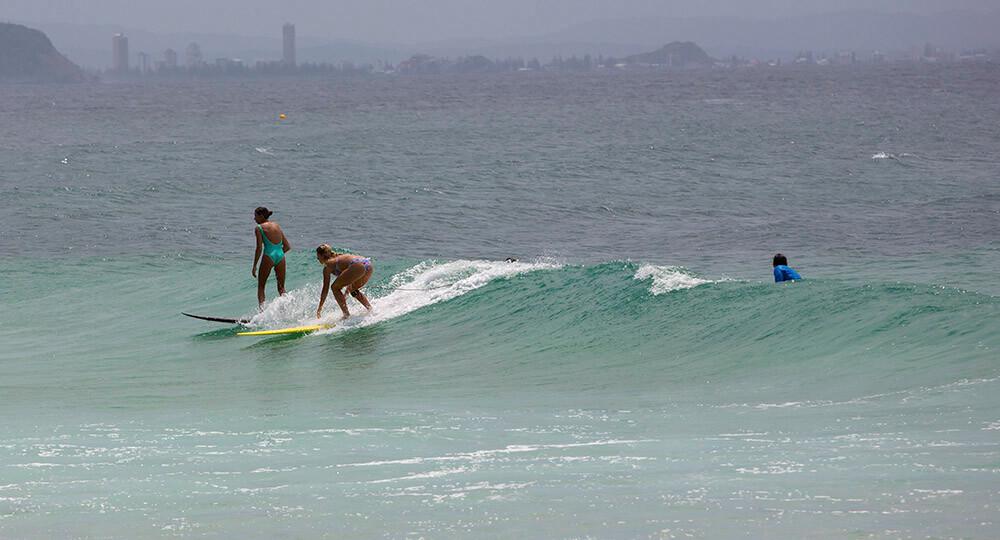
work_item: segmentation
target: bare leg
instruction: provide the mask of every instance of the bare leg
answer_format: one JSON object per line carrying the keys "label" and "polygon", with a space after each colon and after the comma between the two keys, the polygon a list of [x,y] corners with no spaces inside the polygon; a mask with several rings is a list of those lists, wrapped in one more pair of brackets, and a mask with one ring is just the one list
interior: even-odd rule
{"label": "bare leg", "polygon": [[343,318],[347,319],[350,315],[347,305],[345,296],[341,289],[337,288],[332,290],[334,297],[341,309],[343,314]]}
{"label": "bare leg", "polygon": [[351,290],[350,285],[366,276],[367,269],[362,265],[358,264],[352,264],[341,273],[330,287],[334,295],[344,314],[344,319],[350,316],[347,306],[346,298],[342,289],[346,287]]}
{"label": "bare leg", "polygon": [[283,296],[285,293],[285,258],[281,258],[283,259],[275,266],[275,272],[277,284],[277,288],[279,296]]}
{"label": "bare leg", "polygon": [[368,311],[371,311],[372,307],[366,296],[360,290],[369,280],[373,273],[373,269],[368,269],[363,277],[362,277],[350,285],[348,289],[353,297],[359,301]]}
{"label": "bare leg", "polygon": [[267,280],[274,265],[270,258],[265,255],[261,259],[260,266],[258,270],[258,290],[257,292],[259,305],[263,304],[265,300],[265,285]]}
{"label": "bare leg", "polygon": [[363,292],[359,291],[354,291],[350,294],[363,305],[368,311],[372,311],[372,306]]}

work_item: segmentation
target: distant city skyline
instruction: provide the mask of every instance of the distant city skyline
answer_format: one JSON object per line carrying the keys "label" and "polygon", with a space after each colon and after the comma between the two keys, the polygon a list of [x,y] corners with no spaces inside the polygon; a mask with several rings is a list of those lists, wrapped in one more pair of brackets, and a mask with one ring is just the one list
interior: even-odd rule
{"label": "distant city skyline", "polygon": [[151,77],[175,79],[301,77],[318,77],[420,75],[457,75],[543,71],[548,73],[709,69],[778,68],[784,65],[808,65],[825,66],[856,64],[881,64],[895,61],[929,63],[966,62],[982,63],[1000,61],[1000,49],[991,52],[981,51],[959,54],[939,48],[928,42],[921,50],[894,57],[878,50],[859,58],[854,51],[814,55],[812,51],[801,53],[785,64],[779,59],[743,58],[734,55],[724,58],[712,58],[694,43],[674,41],[655,51],[620,57],[587,54],[582,56],[556,57],[544,64],[534,58],[526,62],[523,58],[489,59],[479,55],[464,55],[453,59],[416,54],[396,65],[381,60],[357,65],[350,61],[296,64],[294,25],[287,23],[283,27],[283,56],[280,61],[263,59],[248,63],[238,58],[218,57],[210,64],[195,58],[191,51],[199,51],[199,45],[193,42],[188,45],[188,61],[183,69],[176,69],[176,51],[168,48],[164,53],[166,59],[155,59],[145,52],[138,52],[136,67],[128,69],[127,36],[120,33],[113,36],[112,43],[114,66],[107,74],[114,79],[146,79]]}
{"label": "distant city skyline", "polygon": [[350,62],[354,64],[399,63],[418,53],[438,57],[483,56],[496,61],[521,58],[525,63],[536,58],[543,64],[556,57],[595,56],[621,57],[652,50],[672,41],[693,41],[715,58],[739,57],[764,61],[794,59],[807,52],[831,57],[860,52],[863,57],[879,51],[889,58],[912,57],[915,50],[931,46],[957,56],[1000,49],[1000,37],[995,29],[1000,26],[1000,10],[985,15],[977,12],[949,12],[937,16],[899,15],[868,10],[834,12],[818,15],[765,19],[730,17],[626,19],[604,19],[573,25],[555,33],[503,40],[478,39],[441,41],[415,45],[358,42],[339,38],[301,38],[297,19],[290,16],[276,20],[267,35],[255,37],[215,33],[203,34],[178,32],[161,34],[109,24],[39,25],[60,52],[85,69],[122,71],[123,61],[107,53],[107,35],[123,34],[131,38],[131,57],[123,60],[129,65],[137,65],[143,73],[177,65],[165,49],[185,50],[185,69],[201,62],[202,51],[207,62],[229,59],[250,66],[276,64],[286,66]]}
{"label": "distant city skyline", "polygon": [[347,0],[336,2],[321,0],[302,0],[292,3],[257,0],[176,0],[169,2],[157,0],[104,0],[89,2],[66,0],[4,0],[3,17],[16,22],[75,24],[107,24],[159,33],[216,33],[256,36],[273,35],[273,29],[290,20],[297,20],[299,36],[357,40],[365,42],[405,44],[468,39],[503,39],[538,35],[561,31],[570,26],[603,19],[632,18],[731,16],[758,19],[770,19],[860,9],[896,13],[909,13],[926,16],[951,10],[969,10],[990,13],[1000,10],[996,0],[950,0],[946,3],[928,0],[522,0],[428,0],[421,2],[402,0]]}

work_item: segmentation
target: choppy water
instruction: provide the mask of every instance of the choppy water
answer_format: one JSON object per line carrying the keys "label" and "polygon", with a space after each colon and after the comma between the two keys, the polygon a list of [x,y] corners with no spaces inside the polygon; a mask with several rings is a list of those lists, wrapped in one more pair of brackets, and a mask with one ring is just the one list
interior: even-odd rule
{"label": "choppy water", "polygon": [[[0,292],[0,535],[7,537],[779,537],[993,537],[1000,518],[999,278],[1000,248],[1000,67],[915,65],[814,70],[188,84],[0,87]],[[312,322],[322,278],[312,250],[324,242],[373,257],[372,312],[315,335],[269,338],[237,337],[238,328],[188,319],[178,312],[253,317],[253,328],[275,328]],[[270,206],[290,240],[288,294],[255,313],[252,208]],[[806,281],[772,284],[769,257],[782,250]]]}

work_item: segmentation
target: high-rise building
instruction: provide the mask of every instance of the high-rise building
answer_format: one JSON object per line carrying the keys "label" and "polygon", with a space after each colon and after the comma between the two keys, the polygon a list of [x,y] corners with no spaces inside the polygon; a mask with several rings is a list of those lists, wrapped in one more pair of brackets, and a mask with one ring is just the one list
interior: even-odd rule
{"label": "high-rise building", "polygon": [[124,34],[119,33],[114,35],[112,39],[113,57],[113,69],[117,72],[126,72],[129,68],[128,39]]}
{"label": "high-rise building", "polygon": [[189,69],[201,67],[202,61],[202,53],[198,44],[191,42],[186,49],[186,57],[185,66]]}
{"label": "high-rise building", "polygon": [[178,56],[177,52],[172,49],[167,49],[164,54],[165,60],[165,66],[169,68],[176,68],[178,64]]}
{"label": "high-rise building", "polygon": [[141,74],[146,74],[150,69],[150,62],[149,55],[144,52],[139,52],[137,55],[137,66]]}
{"label": "high-rise building", "polygon": [[285,66],[296,67],[295,37],[295,28],[293,24],[287,23],[283,25],[283,63]]}

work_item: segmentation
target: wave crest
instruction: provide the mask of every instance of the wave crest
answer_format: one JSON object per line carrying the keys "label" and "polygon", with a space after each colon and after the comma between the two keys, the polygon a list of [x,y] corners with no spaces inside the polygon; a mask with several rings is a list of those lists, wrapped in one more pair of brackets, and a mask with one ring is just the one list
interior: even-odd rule
{"label": "wave crest", "polygon": [[[355,299],[348,297],[349,308],[354,316],[340,323],[340,310],[330,294],[324,306],[324,316],[318,321],[315,316],[321,285],[314,283],[289,291],[284,295],[267,302],[262,310],[251,318],[251,326],[266,329],[317,324],[338,323],[336,327],[323,331],[328,334],[348,328],[366,326],[398,317],[427,306],[452,299],[479,288],[495,280],[537,270],[560,268],[558,264],[545,262],[505,262],[478,260],[462,260],[441,262],[431,261],[421,262],[404,271],[392,276],[385,285],[370,284],[366,291],[372,302],[373,310],[368,314]],[[372,291],[389,291],[383,295],[373,294]]]}
{"label": "wave crest", "polygon": [[654,296],[681,289],[687,289],[709,283],[715,282],[691,275],[685,268],[673,266],[660,266],[644,264],[635,272],[634,279],[639,280],[651,280],[650,291]]}

